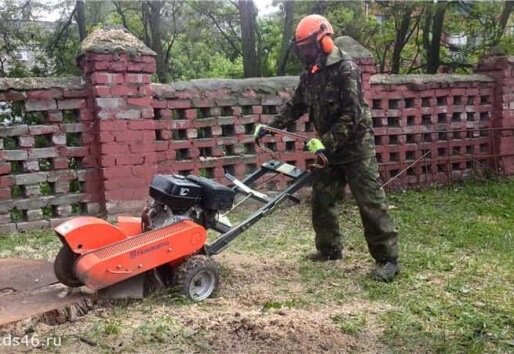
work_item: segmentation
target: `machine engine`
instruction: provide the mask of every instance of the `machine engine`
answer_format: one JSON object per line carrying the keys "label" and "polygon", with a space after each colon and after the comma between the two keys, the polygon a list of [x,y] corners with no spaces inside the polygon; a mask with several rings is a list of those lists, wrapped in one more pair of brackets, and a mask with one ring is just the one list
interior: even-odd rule
{"label": "machine engine", "polygon": [[183,218],[190,218],[207,228],[212,227],[216,221],[216,215],[220,212],[230,210],[234,201],[235,191],[213,180],[198,176],[188,175],[187,177],[179,175],[155,175],[150,186],[150,195],[153,199],[148,207],[143,212],[142,220],[147,230],[163,227],[174,223]]}

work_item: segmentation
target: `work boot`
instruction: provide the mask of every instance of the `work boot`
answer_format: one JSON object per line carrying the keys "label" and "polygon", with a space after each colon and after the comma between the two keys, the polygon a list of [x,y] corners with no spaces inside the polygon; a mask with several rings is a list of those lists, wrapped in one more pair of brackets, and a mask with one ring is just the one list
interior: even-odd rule
{"label": "work boot", "polygon": [[387,261],[383,262],[377,262],[375,267],[371,274],[371,276],[374,280],[384,282],[391,282],[396,276],[400,272],[400,268],[397,261]]}
{"label": "work boot", "polygon": [[307,256],[308,259],[314,262],[322,262],[332,260],[339,260],[343,258],[342,251],[341,249],[334,249],[336,250],[324,251],[318,251],[314,253]]}

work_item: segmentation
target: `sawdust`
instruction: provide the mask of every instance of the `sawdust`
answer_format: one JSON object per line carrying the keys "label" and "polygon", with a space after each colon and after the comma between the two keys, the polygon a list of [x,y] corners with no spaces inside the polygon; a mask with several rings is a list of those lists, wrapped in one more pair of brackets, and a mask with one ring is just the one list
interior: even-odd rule
{"label": "sawdust", "polygon": [[343,334],[331,321],[329,314],[322,312],[292,309],[271,312],[251,311],[244,312],[231,309],[226,309],[219,312],[211,313],[199,310],[191,311],[188,317],[182,320],[183,324],[197,331],[206,333],[206,338],[210,346],[222,352],[232,353],[237,352],[273,353],[312,352],[328,351],[333,352],[346,352],[352,349],[356,349],[358,345],[355,339],[351,336]]}
{"label": "sawdust", "polygon": [[[298,264],[290,262],[273,260],[268,258],[259,258],[254,256],[232,253],[226,253],[218,257],[218,261],[228,273],[223,279],[222,289],[218,294],[219,300],[237,301],[242,304],[251,305],[257,303],[264,303],[271,300],[278,301],[289,298],[295,294],[301,294],[303,290],[298,273]],[[279,293],[276,288],[281,288]]]}
{"label": "sawdust", "polygon": [[[156,299],[128,304],[122,315],[116,314],[119,310],[107,308],[97,309],[73,323],[54,326],[41,325],[34,328],[42,337],[46,333],[67,337],[59,351],[88,352],[101,345],[112,351],[132,351],[137,352],[164,351],[232,353],[283,353],[298,352],[303,353],[322,352],[345,353],[349,352],[374,353],[383,351],[380,340],[383,330],[377,318],[390,308],[380,303],[359,298],[346,302],[336,302],[328,304],[305,303],[298,306],[294,303],[285,306],[267,307],[266,303],[285,304],[293,298],[303,299],[306,295],[300,272],[300,263],[294,260],[236,253],[228,251],[216,259],[223,265],[222,286],[216,297],[200,303],[172,304]],[[175,333],[169,333],[171,339],[164,343],[137,340],[145,324],[172,318]],[[365,270],[360,263],[334,262],[326,267],[335,267],[345,271],[354,272],[351,277]],[[347,333],[341,329],[341,324],[360,316],[366,319],[357,332]],[[99,328],[110,328],[101,323],[116,324],[119,334],[96,334]],[[87,341],[95,343],[93,348]],[[344,289],[352,292],[356,289]]]}
{"label": "sawdust", "polygon": [[[389,310],[390,306],[368,301],[353,301],[345,304],[321,305],[309,305],[304,308],[274,308],[268,309],[262,304],[277,303],[305,296],[305,289],[298,272],[299,265],[294,262],[228,252],[219,257],[219,262],[230,270],[229,276],[225,278],[220,292],[216,298],[208,300],[206,304],[178,308],[170,310],[183,326],[203,335],[213,351],[226,353],[249,352],[253,353],[328,352],[344,353],[348,352],[373,353],[380,352],[381,347],[379,339],[384,329],[378,325],[377,316]],[[364,315],[366,324],[358,334],[351,335],[342,332],[333,319],[338,317],[349,318]],[[360,265],[354,266],[334,261],[331,266],[358,272],[362,269]]]}
{"label": "sawdust", "polygon": [[[378,314],[390,309],[389,307],[379,308],[368,303],[357,302],[333,308],[329,307],[315,307],[307,309],[283,309],[267,311],[242,306],[235,302],[218,303],[207,311],[205,307],[192,306],[182,310],[171,310],[182,325],[196,333],[202,334],[210,347],[214,352],[232,353],[244,352],[259,353],[282,353],[299,352],[303,353],[322,352],[346,353],[347,352],[374,353],[382,351],[379,339],[383,331],[376,318]],[[336,324],[335,318],[350,318],[358,314],[364,314],[366,319],[365,327],[356,335],[345,334]]]}

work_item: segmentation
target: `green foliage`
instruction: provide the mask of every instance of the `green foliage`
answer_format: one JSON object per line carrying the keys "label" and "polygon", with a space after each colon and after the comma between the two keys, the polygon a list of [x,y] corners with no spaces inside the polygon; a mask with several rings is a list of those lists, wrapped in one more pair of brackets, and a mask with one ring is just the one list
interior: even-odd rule
{"label": "green foliage", "polygon": [[22,161],[12,161],[10,162],[11,168],[11,172],[12,174],[23,173],[24,170],[23,163]]}
{"label": "green foliage", "polygon": [[75,147],[82,146],[82,134],[80,133],[66,133],[66,142],[67,146],[71,146]]}
{"label": "green foliage", "polygon": [[261,19],[258,19],[259,37],[259,49],[262,72],[263,76],[274,76],[277,70],[276,66],[278,58],[280,54],[280,49],[282,38],[282,28],[281,23],[274,18],[265,18]]}
{"label": "green foliage", "polygon": [[[86,28],[89,33],[95,29],[107,25],[124,26],[153,50],[160,51],[158,63],[163,63],[164,74],[160,72],[153,79],[166,82],[202,78],[243,78],[243,65],[239,11],[236,2],[228,0],[217,1],[165,0],[159,10],[159,30],[153,34],[148,1],[119,1],[85,2]],[[408,37],[401,50],[399,73],[423,73],[427,62],[427,52],[423,41],[432,37],[431,33],[423,33],[425,20],[430,19],[434,12],[435,3],[426,1],[391,2],[333,1],[295,1],[294,20],[295,25],[304,16],[314,13],[325,15],[331,22],[335,30],[335,36],[349,35],[369,49],[374,55],[381,72],[389,72],[400,25],[405,13],[409,13],[410,21]],[[80,75],[81,71],[76,67],[75,58],[80,46],[77,27],[73,21],[69,21],[76,2],[71,0],[64,0],[59,8],[60,20],[55,27],[34,23],[16,28],[14,19],[36,19],[36,11],[49,11],[49,5],[42,1],[30,1],[32,7],[27,9],[13,1],[5,1],[0,5],[3,37],[0,41],[0,51],[9,55],[9,71],[0,65],[0,76],[22,77],[29,76],[68,75]],[[461,2],[443,2],[446,7],[443,30],[444,34],[467,37],[468,43],[463,46],[452,47],[443,41],[440,52],[440,61],[452,71],[460,73],[469,72],[482,56],[493,51],[514,54],[514,37],[509,34],[501,34],[499,20],[506,2],[481,1]],[[257,17],[257,51],[263,76],[274,76],[277,71],[277,60],[281,52],[284,15],[280,10],[276,13]],[[13,56],[21,46],[28,46],[36,55],[36,64],[29,69]],[[286,67],[287,74],[298,74],[302,69],[302,65],[291,51]]]}
{"label": "green foliage", "polygon": [[18,139],[15,137],[7,137],[3,138],[4,149],[7,150],[13,150],[18,148]]}
{"label": "green foliage", "polygon": [[185,35],[179,35],[171,51],[171,58],[172,76],[173,80],[185,80],[203,78],[243,78],[243,73],[242,56],[237,56],[232,60],[221,51],[211,47],[207,41],[193,42]]}
{"label": "green foliage", "polygon": [[356,335],[360,333],[365,327],[366,323],[366,318],[364,314],[359,314],[357,315],[351,314],[347,316],[341,315],[336,315],[332,317],[332,321],[340,328],[342,332],[351,335]]}
{"label": "green foliage", "polygon": [[80,215],[82,212],[84,208],[82,204],[80,203],[74,203],[70,206],[72,206],[72,214],[75,215]]}
{"label": "green foliage", "polygon": [[24,123],[25,123],[29,125],[38,125],[44,123],[45,117],[43,112],[25,112],[23,118]]}
{"label": "green foliage", "polygon": [[81,168],[81,158],[75,157],[71,157],[68,165],[70,169],[77,169]]}
{"label": "green foliage", "polygon": [[46,206],[41,208],[42,210],[43,216],[45,219],[49,219],[53,217],[53,210],[52,206]]}
{"label": "green foliage", "polygon": [[[24,123],[23,106],[23,102],[6,102],[0,101],[0,123],[8,124],[19,123]],[[5,137],[4,140],[5,141],[9,139],[15,139],[11,137]]]}
{"label": "green foliage", "polygon": [[40,189],[41,195],[46,196],[53,194],[53,190],[52,185],[48,182],[45,181],[40,183]]}
{"label": "green foliage", "polygon": [[506,54],[514,54],[514,36],[510,34],[501,35],[499,31],[499,17],[505,4],[504,2],[497,2],[486,1],[482,2],[474,2],[459,4],[456,3],[449,7],[444,25],[445,29],[448,33],[459,34],[467,36],[467,44],[461,48],[459,55],[446,58],[450,66],[455,67],[458,72],[469,73],[474,65],[478,62],[481,57],[489,53],[493,50],[501,49]]}
{"label": "green foliage", "polygon": [[11,197],[12,199],[16,199],[22,197],[23,195],[23,189],[22,187],[18,185],[15,185],[11,187]]}
{"label": "green foliage", "polygon": [[14,208],[10,210],[10,214],[11,222],[19,222],[23,220],[23,212],[15,207],[16,208]]}
{"label": "green foliage", "polygon": [[169,343],[175,340],[173,333],[180,329],[180,326],[176,319],[168,315],[165,315],[146,322],[137,328],[136,333],[136,337],[138,342],[145,343],[153,343],[155,346],[155,343]]}
{"label": "green foliage", "polygon": [[69,188],[71,193],[77,193],[81,192],[81,185],[79,181],[77,180],[74,180],[70,181],[70,188]]}
{"label": "green foliage", "polygon": [[63,112],[62,110],[63,118],[63,123],[74,123],[79,121],[79,114],[78,110],[64,110]]}
{"label": "green foliage", "polygon": [[40,159],[39,162],[39,167],[41,171],[49,171],[53,169],[53,163],[52,159]]}
{"label": "green foliage", "polygon": [[51,145],[51,135],[37,135],[33,137],[35,142],[34,146],[37,148],[41,148],[48,147]]}
{"label": "green foliage", "polygon": [[95,336],[106,336],[108,337],[115,336],[121,333],[122,329],[121,328],[121,320],[118,318],[109,319],[104,321],[97,321],[93,330],[92,333]]}
{"label": "green foliage", "polygon": [[288,299],[290,300],[280,301],[268,301],[263,304],[263,309],[269,311],[278,310],[286,308],[300,308],[307,303],[301,299]]}

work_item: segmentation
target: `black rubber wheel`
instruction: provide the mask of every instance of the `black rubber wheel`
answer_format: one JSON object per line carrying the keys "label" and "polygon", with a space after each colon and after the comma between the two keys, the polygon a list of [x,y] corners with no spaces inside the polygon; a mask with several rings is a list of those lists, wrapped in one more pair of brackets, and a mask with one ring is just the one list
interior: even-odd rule
{"label": "black rubber wheel", "polygon": [[63,246],[59,251],[55,259],[54,264],[54,272],[58,280],[65,285],[72,287],[79,287],[85,285],[78,279],[77,279],[73,271],[74,264],[78,256],[72,252],[68,246]]}
{"label": "black rubber wheel", "polygon": [[204,255],[196,255],[189,258],[176,268],[174,272],[174,280],[173,282],[176,289],[183,295],[194,301],[201,301],[213,295],[216,291],[220,281],[218,264],[212,259]]}

